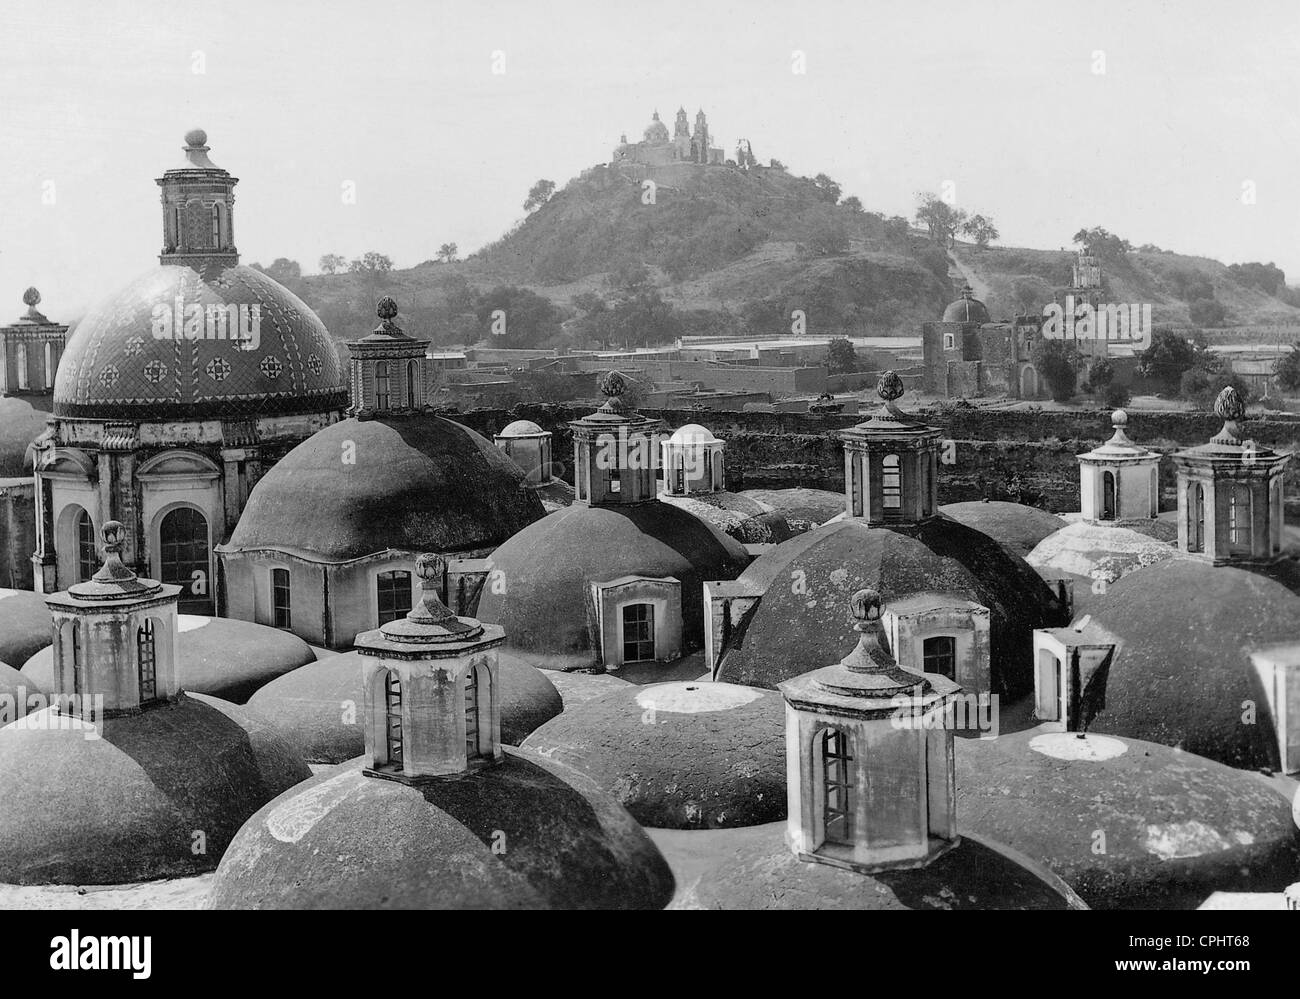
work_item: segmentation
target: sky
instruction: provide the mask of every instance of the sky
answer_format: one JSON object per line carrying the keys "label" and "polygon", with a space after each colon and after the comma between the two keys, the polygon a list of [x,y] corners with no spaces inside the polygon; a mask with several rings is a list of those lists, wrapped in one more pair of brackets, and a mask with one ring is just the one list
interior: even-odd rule
{"label": "sky", "polygon": [[1100,225],[1134,242],[1231,261],[1273,261],[1300,285],[1300,7],[1294,0],[1089,2],[909,0],[690,0],[580,0],[447,2],[244,0],[0,0],[0,319],[21,313],[21,291],[36,284],[50,318],[66,320],[156,262],[162,239],[157,176],[181,163],[184,132],[204,127],[214,162],[237,176],[235,234],[244,264],[289,256],[314,273],[322,253],[386,252],[400,268],[432,258],[445,241],[467,253],[499,237],[523,216],[522,201],[537,178],[563,182],[609,157],[622,132],[637,139],[656,108],[670,127],[677,106],[706,111],[712,133],[730,157],[746,137],[761,161],[776,157],[797,174],[827,173],[871,210],[911,216],[918,191],[951,191],[959,207],[994,217],[1005,245],[1062,248],[1079,228]]}

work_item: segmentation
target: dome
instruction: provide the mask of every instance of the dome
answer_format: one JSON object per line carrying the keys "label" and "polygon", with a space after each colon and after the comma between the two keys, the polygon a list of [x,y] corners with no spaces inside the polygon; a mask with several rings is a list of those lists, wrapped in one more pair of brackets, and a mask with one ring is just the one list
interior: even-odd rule
{"label": "dome", "polygon": [[644,140],[649,143],[667,143],[669,140],[669,133],[656,111],[651,122],[644,131]]}
{"label": "dome", "polygon": [[[1097,703],[1084,707],[1090,731],[1173,746],[1238,768],[1279,768],[1277,740],[1266,693],[1251,660],[1251,653],[1272,645],[1295,642],[1300,612],[1300,598],[1281,584],[1256,573],[1228,566],[1215,567],[1197,560],[1174,558],[1126,574],[1091,601],[1090,619],[1119,644]],[[1255,724],[1243,724],[1243,702],[1256,705]]]}
{"label": "dome", "polygon": [[673,878],[661,855],[629,814],[582,775],[559,764],[520,750],[507,749],[502,763],[452,779],[409,783],[368,777],[358,760],[324,772],[266,805],[249,820],[226,852],[214,880],[209,906],[216,909],[617,909],[662,908],[672,896]]}
{"label": "dome", "polygon": [[832,663],[843,659],[855,646],[847,611],[852,593],[865,587],[878,591],[885,604],[923,593],[954,594],[990,609],[991,690],[1010,696],[1031,689],[1032,629],[1052,625],[1059,613],[1053,596],[1040,576],[1023,561],[1010,555],[992,539],[941,515],[911,527],[870,527],[858,520],[842,520],[791,539],[756,560],[739,578],[764,594],[723,657],[717,679],[768,687],[801,674],[807,662]]}
{"label": "dome", "polygon": [[1037,863],[1005,847],[963,832],[959,843],[924,867],[867,874],[850,869],[798,859],[786,841],[786,822],[735,829],[707,830],[650,830],[650,835],[672,867],[679,886],[670,909],[777,909],[906,910],[1081,909],[1086,907],[1062,881]]}
{"label": "dome", "polygon": [[779,543],[793,536],[794,532],[782,514],[745,495],[721,490],[685,495],[659,494],[660,501],[680,508],[708,522],[743,544],[772,544]]}
{"label": "dome", "polygon": [[686,424],[676,430],[669,438],[667,444],[674,445],[718,444],[723,442],[716,438],[710,430],[698,424]]}
{"label": "dome", "polygon": [[[1300,867],[1300,839],[1287,798],[1264,778],[1161,745],[1103,735],[1028,730],[990,739],[956,738],[957,814],[961,827],[998,840],[1046,864],[1094,908],[1196,908],[1215,891],[1276,891],[1293,882]],[[1104,851],[1094,849],[1098,829],[1105,833]]]}
{"label": "dome", "polygon": [[[285,745],[233,705],[184,695],[140,712],[99,720],[99,737],[87,737],[88,723],[48,708],[0,729],[0,795],[7,805],[0,813],[0,884],[114,884],[188,875],[212,869],[243,822],[267,801],[311,774]],[[196,850],[196,831],[203,835],[203,850]]]}
{"label": "dome", "polygon": [[51,616],[43,595],[26,590],[0,589],[0,661],[19,666],[40,650],[49,646],[53,643]]}
{"label": "dome", "polygon": [[[178,642],[177,681],[183,689],[243,704],[263,684],[315,660],[315,653],[303,640],[290,632],[236,619],[183,614],[178,616]],[[22,672],[47,689],[54,688],[53,649],[48,645],[25,662]]]}
{"label": "dome", "polygon": [[[255,416],[327,412],[347,407],[347,394],[339,356],[323,324],[305,303],[265,274],[250,267],[224,264],[214,257],[197,269],[173,263],[154,267],[93,308],[77,326],[60,361],[54,389],[54,413],[71,418],[146,420],[232,419]],[[248,350],[228,339],[184,338],[183,324],[155,338],[155,314],[173,317],[178,300],[182,306],[259,306],[260,314],[244,311],[249,328],[258,319]]]}
{"label": "dome", "polygon": [[524,741],[524,748],[582,771],[621,803],[644,826],[693,829],[745,826],[783,819],[787,816],[785,718],[783,698],[772,690],[695,680],[626,688],[583,704],[547,722]]}
{"label": "dome", "polygon": [[[309,763],[336,764],[355,758],[364,751],[364,732],[360,706],[364,703],[363,657],[355,651],[326,657],[279,677],[257,691],[249,701],[248,709],[259,716]],[[543,673],[507,653],[498,656],[501,681],[501,740],[506,744],[519,745],[527,735],[563,710],[563,703],[554,685]],[[356,704],[357,712],[345,712],[340,705]]]}
{"label": "dome", "polygon": [[33,710],[44,707],[47,703],[45,688],[33,678],[0,661],[0,727]]}
{"label": "dome", "polygon": [[511,438],[547,435],[549,433],[530,420],[516,420],[507,425],[496,437],[501,438]]}
{"label": "dome", "polygon": [[550,514],[520,531],[493,552],[493,563],[505,585],[502,589],[485,587],[477,611],[478,619],[504,626],[507,644],[529,662],[540,667],[591,666],[596,655],[587,611],[591,583],[625,576],[674,577],[681,582],[683,646],[704,631],[702,585],[705,580],[733,579],[749,561],[742,546],[711,525],[674,506],[657,501],[622,507],[574,505]]}
{"label": "dome", "polygon": [[0,396],[0,478],[14,478],[23,477],[30,481],[33,466],[31,446],[34,441],[46,432],[50,413],[34,408],[25,398]]}
{"label": "dome", "polygon": [[1045,537],[1025,556],[1028,563],[1046,577],[1065,575],[1085,585],[1074,587],[1074,604],[1076,611],[1090,602],[1091,584],[1099,579],[1107,585],[1136,569],[1178,556],[1179,552],[1167,539],[1167,524],[1159,521],[1094,523],[1078,520]]}
{"label": "dome", "polygon": [[973,297],[973,291],[968,283],[962,290],[962,295],[959,299],[948,305],[943,314],[942,321],[960,323],[977,323],[982,324],[990,321],[990,317],[985,304]]}
{"label": "dome", "polygon": [[[321,430],[289,452],[256,484],[225,550],[267,548],[333,561],[346,561],[389,550],[456,552],[496,545],[544,515],[536,493],[522,488],[524,474],[506,455],[478,433],[441,417],[421,415],[406,418],[346,420]],[[345,450],[356,457],[353,465],[340,461]]]}
{"label": "dome", "polygon": [[999,501],[973,501],[948,504],[940,507],[940,512],[966,526],[991,537],[1012,554],[1023,559],[1045,538],[1064,527],[1066,522],[1054,514],[1019,503]]}
{"label": "dome", "polygon": [[846,511],[845,493],[799,487],[781,489],[751,489],[742,491],[739,495],[754,499],[766,509],[777,511],[783,515],[794,532],[799,533],[821,525]]}

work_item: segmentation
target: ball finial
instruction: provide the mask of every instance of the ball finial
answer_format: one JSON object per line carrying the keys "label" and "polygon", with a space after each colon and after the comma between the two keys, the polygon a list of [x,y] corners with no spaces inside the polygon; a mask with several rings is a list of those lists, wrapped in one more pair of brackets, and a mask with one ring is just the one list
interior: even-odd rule
{"label": "ball finial", "polygon": [[1117,408],[1111,415],[1112,425],[1117,428],[1122,428],[1126,427],[1128,418],[1125,410],[1121,408]]}
{"label": "ball finial", "polygon": [[599,387],[602,394],[611,398],[617,398],[626,392],[626,379],[619,371],[609,371],[602,379]]}
{"label": "ball finial", "polygon": [[41,296],[38,290],[34,287],[29,287],[23,294],[22,299],[25,305],[33,308],[41,302]]}
{"label": "ball finial", "polygon": [[207,134],[202,128],[195,128],[187,132],[184,137],[187,145],[193,148],[204,147],[207,141]]}
{"label": "ball finial", "polygon": [[445,561],[439,554],[425,553],[417,556],[415,568],[417,577],[424,582],[440,579],[444,573]]}
{"label": "ball finial", "polygon": [[101,534],[105,553],[119,554],[123,547],[125,532],[123,524],[115,520],[109,520],[102,525]]}
{"label": "ball finial", "polygon": [[396,302],[391,296],[384,296],[378,300],[376,308],[376,313],[379,318],[383,320],[391,320],[398,315],[398,307]]}
{"label": "ball finial", "polygon": [[857,591],[850,596],[850,605],[854,620],[860,623],[870,623],[879,620],[881,605],[881,599],[878,591],[870,588],[865,588]]}
{"label": "ball finial", "polygon": [[1218,395],[1214,405],[1214,413],[1226,421],[1238,422],[1244,419],[1246,414],[1245,404],[1235,386],[1228,385],[1223,388]]}
{"label": "ball finial", "polygon": [[879,377],[876,388],[878,396],[888,402],[892,402],[903,396],[905,389],[900,377],[894,370],[886,370]]}

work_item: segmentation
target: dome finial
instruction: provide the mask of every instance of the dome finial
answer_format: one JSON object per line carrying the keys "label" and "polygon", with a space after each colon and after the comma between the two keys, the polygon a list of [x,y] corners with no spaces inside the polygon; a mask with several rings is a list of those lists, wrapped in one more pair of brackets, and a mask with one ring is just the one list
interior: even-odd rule
{"label": "dome finial", "polygon": [[123,563],[121,556],[125,538],[125,528],[121,522],[114,520],[105,521],[101,528],[101,535],[103,543],[103,563],[91,578],[97,582],[127,582],[137,578],[135,573]]}
{"label": "dome finial", "polygon": [[877,590],[870,588],[863,588],[853,593],[850,599],[850,606],[855,622],[855,631],[865,631],[870,627],[870,623],[879,620],[881,605],[881,599]]}
{"label": "dome finial", "polygon": [[41,301],[41,295],[37,288],[33,286],[26,289],[22,297],[23,302],[30,308],[35,308]]}
{"label": "dome finial", "polygon": [[384,296],[379,299],[376,306],[376,313],[379,318],[385,320],[390,320],[397,316],[398,312],[398,307],[395,299],[389,296]]}
{"label": "dome finial", "polygon": [[446,562],[440,555],[433,553],[423,553],[417,556],[415,567],[415,573],[420,582],[421,596],[418,602],[407,615],[408,620],[424,625],[439,624],[455,619],[455,615],[444,604],[438,592],[438,588],[445,571]]}
{"label": "dome finial", "polygon": [[1122,408],[1116,408],[1111,415],[1112,426],[1117,429],[1122,429],[1126,427],[1128,420],[1126,411]]}
{"label": "dome finial", "polygon": [[187,146],[191,148],[206,148],[207,138],[207,133],[201,128],[195,128],[188,131],[184,137]]}
{"label": "dome finial", "polygon": [[901,378],[893,369],[882,372],[878,379],[876,389],[877,395],[888,404],[892,404],[906,392]]}
{"label": "dome finial", "polygon": [[1227,385],[1221,390],[1216,398],[1213,409],[1216,415],[1223,419],[1224,423],[1218,434],[1211,439],[1213,443],[1226,444],[1239,444],[1241,439],[1238,424],[1246,417],[1246,406],[1238,390],[1233,385]]}
{"label": "dome finial", "polygon": [[625,376],[616,370],[611,370],[604,375],[600,383],[599,388],[602,394],[610,398],[616,398],[623,395],[627,388]]}

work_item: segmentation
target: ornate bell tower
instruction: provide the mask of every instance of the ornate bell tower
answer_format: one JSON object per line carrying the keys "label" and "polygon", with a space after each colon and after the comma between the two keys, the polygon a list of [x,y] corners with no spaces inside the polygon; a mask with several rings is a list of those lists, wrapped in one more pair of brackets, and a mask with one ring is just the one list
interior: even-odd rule
{"label": "ornate bell tower", "polygon": [[1225,423],[1209,443],[1173,454],[1178,476],[1179,548],[1186,553],[1199,556],[1217,565],[1235,562],[1268,561],[1282,554],[1283,500],[1283,471],[1292,455],[1242,437],[1241,424],[1245,419],[1245,405],[1236,389],[1227,385],[1216,399],[1214,411]]}
{"label": "ornate bell tower", "polygon": [[600,388],[607,401],[589,416],[570,422],[574,445],[575,502],[593,506],[633,505],[657,500],[656,471],[659,459],[659,439],[662,428],[661,421],[641,416],[621,399],[626,389],[626,379],[618,371],[611,371],[602,380]]}
{"label": "ornate bell tower", "polygon": [[422,779],[456,777],[501,761],[500,715],[501,711],[497,648],[505,641],[502,627],[455,615],[440,600],[436,589],[445,572],[445,561],[437,555],[420,554],[415,565],[423,596],[407,616],[356,636],[355,649],[366,658],[363,668],[366,774],[410,782]]}
{"label": "ornate bell tower", "polygon": [[175,673],[178,656],[177,608],[181,587],[140,578],[123,563],[121,554],[126,531],[120,522],[108,521],[102,527],[104,562],[91,578],[45,598],[53,616],[55,692],[63,703],[70,699],[73,713],[88,715],[87,706],[102,697],[102,716],[109,717],[133,713],[177,697],[181,693]]}
{"label": "ornate bell tower", "polygon": [[870,420],[840,432],[845,454],[846,511],[849,517],[864,519],[869,525],[913,524],[933,516],[937,509],[937,472],[940,431],[901,411],[895,403],[904,393],[904,385],[893,370],[881,373],[876,391],[885,404]]}
{"label": "ornate bell tower", "polygon": [[210,261],[229,268],[239,262],[233,236],[234,187],[239,180],[209,160],[206,131],[194,129],[185,135],[185,163],[180,167],[168,170],[156,182],[160,186],[163,211],[163,248],[159,258],[161,263],[198,267]]}
{"label": "ornate bell tower", "polygon": [[399,308],[393,298],[386,296],[377,301],[376,311],[380,322],[367,337],[346,343],[351,357],[349,385],[351,404],[348,412],[352,417],[415,412],[424,409],[427,373],[426,352],[428,341],[411,337],[395,321]]}
{"label": "ornate bell tower", "polygon": [[900,667],[887,648],[881,626],[881,599],[875,590],[860,590],[850,598],[860,643],[843,661],[778,684],[785,698],[789,804],[787,840],[801,859],[872,872],[890,868],[924,866],[956,844],[953,732],[949,705],[962,688],[939,674],[913,672]]}

